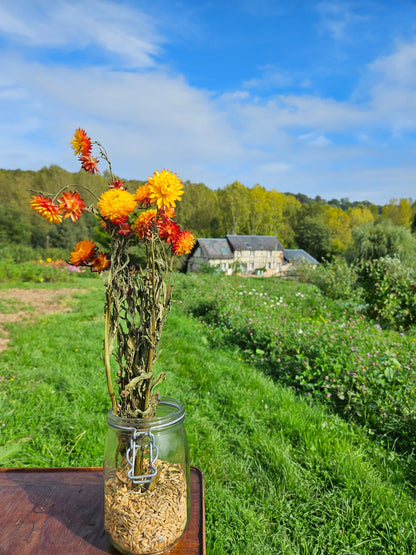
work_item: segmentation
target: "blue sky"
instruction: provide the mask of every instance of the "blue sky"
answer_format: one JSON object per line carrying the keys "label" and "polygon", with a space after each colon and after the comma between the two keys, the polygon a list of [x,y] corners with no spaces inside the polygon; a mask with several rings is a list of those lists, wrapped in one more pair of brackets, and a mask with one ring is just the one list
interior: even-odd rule
{"label": "blue sky", "polygon": [[410,1],[206,0],[82,0],[1,0],[0,11],[0,168],[35,170],[54,163],[72,172],[80,167],[69,146],[75,127],[82,127],[108,149],[116,173],[123,178],[144,179],[156,169],[169,168],[185,180],[202,182],[215,190],[237,180],[250,187],[257,183],[268,189],[332,198],[388,203],[393,198],[416,198],[416,2]]}

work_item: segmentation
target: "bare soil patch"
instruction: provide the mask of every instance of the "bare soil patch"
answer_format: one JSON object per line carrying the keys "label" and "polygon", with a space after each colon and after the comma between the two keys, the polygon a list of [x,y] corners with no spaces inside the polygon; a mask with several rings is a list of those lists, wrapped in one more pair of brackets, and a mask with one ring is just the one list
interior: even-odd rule
{"label": "bare soil patch", "polygon": [[9,340],[7,329],[5,329],[4,324],[9,322],[32,321],[39,315],[63,312],[71,312],[71,308],[68,305],[68,301],[74,293],[81,291],[74,288],[50,289],[20,289],[14,288],[10,289],[0,290],[0,352],[6,349]]}

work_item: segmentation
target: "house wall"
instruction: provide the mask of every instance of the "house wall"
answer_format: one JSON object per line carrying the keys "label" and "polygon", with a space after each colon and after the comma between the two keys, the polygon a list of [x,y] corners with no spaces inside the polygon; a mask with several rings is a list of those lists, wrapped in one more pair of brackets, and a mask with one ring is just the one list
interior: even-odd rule
{"label": "house wall", "polygon": [[187,270],[193,272],[200,271],[205,265],[214,266],[219,266],[224,273],[231,274],[233,271],[233,264],[236,262],[241,265],[240,273],[254,275],[258,269],[264,269],[264,275],[269,276],[281,273],[283,258],[283,251],[256,251],[250,250],[234,252],[234,259],[209,259],[205,257],[200,247],[199,247],[188,261],[187,266]]}
{"label": "house wall", "polygon": [[187,266],[187,271],[193,272],[197,272],[201,270],[204,266],[208,265],[213,267],[218,266],[222,269],[221,270],[229,274],[233,273],[232,272],[232,267],[233,259],[222,259],[216,258],[208,259],[204,254],[201,248],[199,246],[192,256],[188,259]]}
{"label": "house wall", "polygon": [[241,264],[242,268],[242,273],[252,274],[259,269],[265,269],[265,274],[269,275],[273,275],[280,272],[283,260],[283,251],[259,251],[247,250],[245,251],[235,251],[234,254],[235,260]]}

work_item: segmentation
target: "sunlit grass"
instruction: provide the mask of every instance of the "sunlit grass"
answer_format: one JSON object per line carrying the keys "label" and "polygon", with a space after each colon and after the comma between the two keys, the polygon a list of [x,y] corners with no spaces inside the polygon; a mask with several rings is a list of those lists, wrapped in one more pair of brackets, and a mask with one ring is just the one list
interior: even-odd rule
{"label": "sunlit grass", "polygon": [[[185,403],[191,462],[204,471],[206,494],[207,550],[208,554],[344,554],[411,553],[416,542],[416,503],[403,466],[397,454],[383,449],[357,426],[350,425],[330,412],[329,408],[308,402],[249,364],[236,358],[233,350],[211,348],[197,321],[183,313],[180,304],[175,304],[163,334],[158,369],[168,372],[167,380],[160,386],[160,394],[176,396]],[[103,325],[102,310],[104,295],[100,281],[81,280],[86,292],[74,295],[73,312],[40,317],[36,324],[9,324],[11,343],[1,356],[0,391],[0,463],[4,466],[101,466],[109,403],[101,357]]]}

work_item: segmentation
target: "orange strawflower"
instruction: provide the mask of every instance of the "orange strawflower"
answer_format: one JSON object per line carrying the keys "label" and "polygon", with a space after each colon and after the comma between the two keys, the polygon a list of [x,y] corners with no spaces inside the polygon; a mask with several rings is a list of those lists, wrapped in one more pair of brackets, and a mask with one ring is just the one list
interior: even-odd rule
{"label": "orange strawflower", "polygon": [[126,190],[116,188],[114,189],[110,189],[103,193],[100,198],[97,205],[102,217],[111,221],[112,223],[117,224],[125,222],[127,216],[138,206],[134,196]]}
{"label": "orange strawflower", "polygon": [[83,240],[78,242],[73,252],[71,252],[70,259],[70,264],[77,266],[81,266],[89,264],[95,256],[96,252],[96,247],[94,242],[90,240]]}
{"label": "orange strawflower", "polygon": [[159,214],[164,218],[174,218],[175,216],[175,212],[176,212],[174,207],[167,207],[159,210]]}
{"label": "orange strawflower", "polygon": [[32,196],[32,200],[30,201],[30,205],[32,209],[44,218],[50,223],[54,223],[56,224],[62,222],[62,216],[59,212],[59,208],[49,197],[45,197],[41,195],[36,196]]}
{"label": "orange strawflower", "polygon": [[151,236],[151,230],[152,226],[156,219],[157,211],[155,210],[149,210],[142,213],[137,220],[135,226],[135,235],[141,239],[150,238]]}
{"label": "orange strawflower", "polygon": [[110,261],[106,254],[100,252],[92,261],[90,267],[91,271],[100,273],[108,269],[110,265]]}
{"label": "orange strawflower", "polygon": [[59,203],[59,210],[62,215],[64,219],[71,217],[73,222],[77,221],[80,217],[85,208],[84,200],[80,197],[78,192],[74,193],[70,192],[67,193],[63,192],[62,197],[57,199]]}
{"label": "orange strawflower", "polygon": [[146,207],[148,207],[151,203],[150,197],[149,196],[150,192],[148,184],[146,182],[146,184],[137,188],[135,197],[139,205]]}
{"label": "orange strawflower", "polygon": [[178,238],[180,233],[180,229],[179,225],[175,222],[167,218],[163,218],[157,223],[157,227],[159,234],[160,238],[164,241],[168,243],[174,243]]}
{"label": "orange strawflower", "polygon": [[91,154],[92,146],[91,140],[83,129],[78,128],[75,132],[71,142],[72,147],[74,151],[75,155],[87,156]]}
{"label": "orange strawflower", "polygon": [[186,230],[179,234],[179,236],[172,246],[172,250],[175,255],[179,256],[185,254],[189,254],[193,247],[195,243],[195,238],[193,234]]}
{"label": "orange strawflower", "polygon": [[82,169],[83,169],[88,172],[94,174],[95,172],[100,173],[97,166],[99,162],[99,160],[91,155],[82,155],[78,158],[82,163],[81,165]]}
{"label": "orange strawflower", "polygon": [[149,188],[149,197],[151,202],[161,208],[175,206],[175,202],[180,199],[184,192],[181,179],[174,173],[173,173],[164,169],[161,172],[155,171],[152,176],[148,178],[147,184]]}

